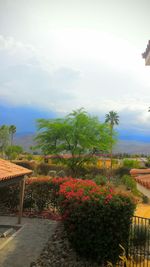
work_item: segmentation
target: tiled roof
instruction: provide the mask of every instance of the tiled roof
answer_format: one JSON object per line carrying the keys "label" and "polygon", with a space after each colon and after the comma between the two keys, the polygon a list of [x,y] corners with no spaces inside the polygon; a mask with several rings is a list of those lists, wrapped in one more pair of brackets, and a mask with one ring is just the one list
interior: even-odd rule
{"label": "tiled roof", "polygon": [[135,177],[139,175],[146,174],[144,175],[149,174],[150,174],[150,168],[148,169],[131,169],[130,173],[131,175],[131,176]]}
{"label": "tiled roof", "polygon": [[28,169],[17,165],[6,160],[0,159],[0,182],[5,180],[12,179],[16,177],[27,175],[31,174],[32,172],[32,171]]}

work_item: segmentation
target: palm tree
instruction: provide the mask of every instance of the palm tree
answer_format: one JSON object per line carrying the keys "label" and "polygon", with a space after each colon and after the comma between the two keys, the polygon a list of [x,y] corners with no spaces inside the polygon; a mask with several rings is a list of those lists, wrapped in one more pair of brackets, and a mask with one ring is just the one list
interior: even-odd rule
{"label": "palm tree", "polygon": [[11,147],[13,143],[13,139],[15,132],[16,134],[16,126],[14,125],[10,125],[9,130],[10,135],[11,145]]}
{"label": "palm tree", "polygon": [[112,171],[112,162],[113,154],[112,156],[113,141],[113,132],[114,126],[119,124],[119,114],[118,116],[117,112],[113,111],[111,111],[107,114],[106,114],[105,118],[105,122],[108,123],[109,123],[110,127],[111,143],[110,153],[111,155],[111,173]]}

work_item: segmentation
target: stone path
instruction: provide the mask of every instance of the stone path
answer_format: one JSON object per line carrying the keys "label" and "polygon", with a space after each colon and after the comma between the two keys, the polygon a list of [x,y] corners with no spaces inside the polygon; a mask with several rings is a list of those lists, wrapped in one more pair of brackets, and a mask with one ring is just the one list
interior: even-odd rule
{"label": "stone path", "polygon": [[[18,232],[12,240],[4,247],[0,250],[0,266],[5,267],[30,267],[30,263],[36,261],[48,240],[53,233],[57,225],[57,222],[55,221],[48,220],[44,219],[28,218],[24,218],[23,217],[22,222],[23,227]],[[15,225],[17,221],[17,217],[6,217],[0,216],[0,224],[8,224]]]}

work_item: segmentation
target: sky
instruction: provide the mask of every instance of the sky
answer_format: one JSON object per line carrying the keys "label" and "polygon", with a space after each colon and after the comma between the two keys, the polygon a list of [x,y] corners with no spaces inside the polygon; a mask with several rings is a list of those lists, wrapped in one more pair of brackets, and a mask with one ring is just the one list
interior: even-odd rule
{"label": "sky", "polygon": [[[118,112],[120,119],[119,129],[125,134],[132,135],[150,136],[150,113],[147,112],[150,105],[150,67],[146,66],[141,54],[145,51],[150,35],[150,0],[144,0],[34,0],[0,0],[0,105],[7,107],[7,113],[17,109],[26,109],[30,111],[31,117],[33,109],[54,116],[63,116],[75,109],[83,107],[91,114],[96,115],[103,121],[106,113],[112,110]],[[17,116],[21,116],[18,111],[13,123],[15,124],[17,120]],[[2,113],[0,117],[8,117]]]}

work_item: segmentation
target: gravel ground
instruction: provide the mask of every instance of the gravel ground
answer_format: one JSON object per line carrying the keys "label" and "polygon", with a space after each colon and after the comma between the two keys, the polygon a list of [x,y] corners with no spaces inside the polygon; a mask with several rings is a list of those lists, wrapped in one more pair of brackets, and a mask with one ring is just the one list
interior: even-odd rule
{"label": "gravel ground", "polygon": [[63,227],[63,225],[60,221],[54,233],[50,239],[49,240],[47,244],[36,263],[32,263],[31,266],[36,267],[86,267],[100,267],[97,263],[89,262],[85,260],[80,258],[71,247],[67,239],[67,237]]}

